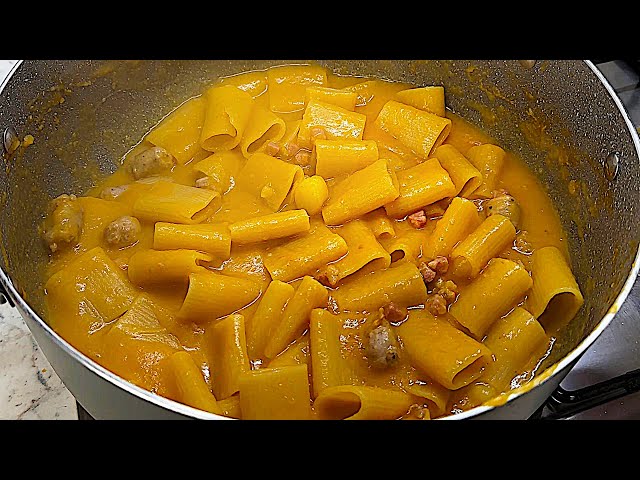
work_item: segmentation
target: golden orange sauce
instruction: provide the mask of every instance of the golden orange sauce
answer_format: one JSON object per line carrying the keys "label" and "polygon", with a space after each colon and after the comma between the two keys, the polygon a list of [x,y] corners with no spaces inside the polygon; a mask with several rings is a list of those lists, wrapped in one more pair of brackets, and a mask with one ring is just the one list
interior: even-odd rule
{"label": "golden orange sauce", "polygon": [[[51,255],[46,274],[47,278],[67,265],[80,254],[99,245],[125,271],[130,256],[138,251],[153,248],[154,223],[142,222],[142,233],[138,242],[129,248],[113,250],[103,241],[102,234],[106,224],[123,215],[132,215],[132,205],[147,186],[136,183],[113,202],[96,198],[104,188],[133,183],[129,174],[123,167],[89,190],[81,200],[86,207],[83,232],[78,247]],[[521,229],[528,232],[528,239],[534,248],[551,245],[557,246],[568,257],[564,233],[554,206],[535,176],[530,172],[522,160],[508,152],[498,187],[505,189],[517,199],[521,208]],[[373,80],[366,90],[360,91],[355,111],[368,116],[363,139],[377,140],[381,158],[389,158],[393,168],[397,170],[412,167],[422,161],[408,148],[385,132],[375,127],[373,122],[385,102],[394,97],[395,92],[410,87],[404,84]],[[415,369],[405,361],[390,371],[373,369],[368,365],[364,352],[364,337],[369,320],[365,314],[355,314],[343,327],[343,354],[355,372],[355,383],[379,386],[401,386],[420,377]],[[159,320],[194,358],[202,370],[205,380],[211,385],[207,360],[201,345],[203,334],[216,320],[207,321],[199,324],[178,322],[175,317],[186,295],[187,285],[158,288],[136,288],[147,293],[155,303],[165,308],[169,314]],[[280,239],[246,246],[232,245],[231,258],[223,262],[218,268],[228,275],[249,278],[263,285],[263,292],[271,279],[260,259],[269,248],[289,240]],[[172,399],[177,399],[175,386],[159,360],[150,352],[145,352],[148,363],[142,362],[135,371],[119,371],[121,376],[144,388]],[[206,221],[214,223],[231,222],[273,212],[260,201],[242,192],[231,190],[223,199],[220,209]],[[453,145],[463,154],[474,145],[497,142],[457,115],[447,111],[447,117],[453,121],[451,132],[445,142]],[[85,326],[58,318],[49,318],[52,327],[65,338],[74,339],[73,345],[87,353],[90,340]],[[193,186],[196,177],[191,165],[211,154],[201,149],[187,165],[175,167],[169,175],[177,183]],[[367,79],[328,74],[328,87],[338,88],[361,83]],[[520,260],[529,268],[529,255],[508,248],[501,256],[513,260]],[[92,357],[107,368],[119,361],[108,350]],[[548,347],[548,343],[522,375],[528,379]],[[129,151],[123,161],[148,147],[148,143],[143,140]],[[239,311],[249,319],[258,305],[256,301]],[[412,229],[405,220],[395,222],[397,233]],[[303,118],[300,111],[281,116],[288,121]],[[424,232],[429,232],[434,228],[437,218],[428,221]],[[268,96],[263,94],[255,100],[268,107]],[[252,362],[253,368],[261,368],[262,362]],[[285,205],[284,211],[293,207]]]}

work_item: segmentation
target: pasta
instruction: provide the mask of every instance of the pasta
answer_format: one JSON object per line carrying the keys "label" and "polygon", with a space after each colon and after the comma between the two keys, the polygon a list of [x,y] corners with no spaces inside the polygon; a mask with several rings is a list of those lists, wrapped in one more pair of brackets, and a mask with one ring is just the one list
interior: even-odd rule
{"label": "pasta", "polygon": [[338,261],[333,263],[321,272],[327,276],[330,285],[334,286],[342,279],[358,271],[369,272],[388,267],[391,262],[391,257],[380,244],[376,239],[374,234],[364,222],[360,220],[354,220],[334,231],[346,241],[348,251],[346,255]]}
{"label": "pasta", "polygon": [[206,103],[202,97],[197,97],[189,100],[184,103],[177,109],[169,115],[146,136],[146,140],[157,146],[161,147],[168,151],[172,156],[176,158],[179,164],[184,165],[197,153],[200,148],[199,142],[205,115]]}
{"label": "pasta", "polygon": [[399,100],[403,103],[436,115],[441,117],[445,117],[445,106],[444,87],[440,86],[426,86],[428,87],[414,88],[400,91],[396,95]]}
{"label": "pasta", "polygon": [[247,353],[245,328],[243,315],[235,314],[227,317],[217,322],[205,333],[203,341],[205,345],[205,349],[209,363],[209,367],[213,380],[213,393],[216,399],[224,399],[229,397],[240,390],[241,378],[245,373],[251,371]]}
{"label": "pasta", "polygon": [[385,389],[376,387],[343,385],[327,388],[317,397],[314,404],[321,419],[327,419],[336,420],[340,419],[359,420],[366,420],[395,419],[406,413],[409,407],[413,402],[411,396],[398,390]]}
{"label": "pasta", "polygon": [[351,367],[342,354],[341,336],[343,324],[342,318],[322,309],[313,309],[310,316],[309,338],[312,376],[313,396],[317,397],[324,389],[335,386],[351,384],[353,380],[354,374]]}
{"label": "pasta", "polygon": [[454,248],[451,254],[453,261],[453,271],[458,277],[473,278],[477,276],[481,269],[485,267],[489,260],[495,257],[509,246],[514,241],[516,234],[515,228],[509,219],[499,214],[495,214],[486,218],[487,219]]}
{"label": "pasta", "polygon": [[524,295],[532,286],[532,280],[527,271],[519,264],[509,260],[498,258],[491,259],[484,271],[458,296],[457,300],[451,307],[449,311],[470,333],[477,340],[482,339],[488,328],[499,318],[511,310],[517,303],[523,299]]}
{"label": "pasta", "polygon": [[240,144],[241,151],[245,157],[249,157],[250,155],[259,151],[263,151],[267,143],[271,141],[278,141],[285,135],[286,127],[284,120],[266,108],[256,105],[253,109],[252,113],[241,139]]}
{"label": "pasta", "polygon": [[315,141],[316,165],[316,174],[326,179],[328,179],[355,172],[364,168],[370,165],[379,159],[379,155],[377,143],[371,140],[319,140]]}
{"label": "pasta", "polygon": [[444,144],[436,148],[433,154],[439,161],[442,167],[446,170],[455,186],[455,195],[459,195],[460,197],[467,198],[481,185],[483,180],[482,175],[478,169],[452,145],[448,144]]}
{"label": "pasta", "polygon": [[347,245],[343,238],[332,232],[321,223],[312,224],[309,232],[289,242],[271,249],[267,253],[263,263],[273,279],[280,280],[286,282],[314,272],[328,263],[338,259],[347,253],[348,249]]}
{"label": "pasta", "polygon": [[243,419],[278,420],[300,420],[309,419],[311,414],[307,367],[305,364],[291,366],[286,366],[275,368],[269,368],[247,372],[240,378],[240,407]]}
{"label": "pasta", "polygon": [[459,197],[455,197],[440,220],[438,220],[427,245],[425,255],[428,258],[434,258],[437,256],[448,256],[456,245],[479,226],[481,222],[475,205],[469,200]]}
{"label": "pasta", "polygon": [[279,324],[285,306],[294,294],[295,290],[291,285],[274,279],[269,285],[261,299],[255,312],[251,320],[248,324],[247,332],[247,342],[249,355],[251,359],[261,358],[264,353],[264,349],[268,341],[273,335]]}
{"label": "pasta", "polygon": [[380,159],[367,167],[356,172],[338,184],[331,193],[329,200],[322,210],[322,216],[327,225],[339,225],[376,209],[397,198],[399,194],[398,180],[394,172],[390,170],[386,160]]}
{"label": "pasta", "polygon": [[173,379],[166,364],[181,348],[178,339],[167,331],[159,322],[156,305],[145,294],[141,294],[136,299],[127,312],[116,320],[104,337],[104,349],[102,353],[103,360],[108,368],[121,375],[132,370],[136,372],[135,376],[131,378],[132,382],[141,387],[158,391],[159,394],[166,395],[172,391]]}
{"label": "pasta", "polygon": [[278,210],[297,183],[303,179],[304,173],[299,166],[290,164],[283,161],[262,153],[256,153],[250,156],[237,178],[237,188],[252,194],[256,198],[261,199],[274,211]]}
{"label": "pasta", "polygon": [[281,321],[275,331],[266,344],[264,353],[267,358],[273,359],[287,347],[290,343],[301,335],[308,325],[310,313],[314,308],[325,307],[328,299],[328,293],[325,287],[309,276],[305,276],[300,283],[296,291],[287,304],[284,310]]}
{"label": "pasta", "polygon": [[332,104],[350,111],[354,111],[357,98],[357,94],[354,92],[338,89],[323,87],[308,87],[306,90],[306,103],[308,104],[312,102],[320,102]]}
{"label": "pasta", "polygon": [[305,364],[309,364],[309,335],[305,334],[283,352],[273,359],[268,364],[269,368],[274,368],[278,367]]}
{"label": "pasta", "polygon": [[427,159],[432,153],[446,138],[451,128],[451,123],[449,119],[438,116],[392,100],[385,104],[375,121],[377,126],[397,139],[410,148],[414,153],[422,158]]}
{"label": "pasta", "polygon": [[141,195],[133,205],[133,214],[142,220],[167,222],[187,224],[194,224],[202,222],[209,214],[213,213],[218,204],[214,200],[220,197],[216,192],[177,184],[164,181],[158,181],[145,193]]}
{"label": "pasta", "polygon": [[140,250],[130,257],[127,271],[129,279],[134,285],[170,284],[186,283],[191,273],[206,272],[204,265],[213,260],[212,256],[193,250],[180,249],[163,251],[155,250]]}
{"label": "pasta", "polygon": [[285,66],[276,66],[267,70],[267,78],[270,110],[276,113],[290,113],[304,108],[304,103],[308,86],[325,86],[327,82],[327,74],[325,69],[321,67],[313,65],[287,65]]}
{"label": "pasta", "polygon": [[309,217],[305,210],[289,210],[291,211],[281,212],[236,222],[230,225],[229,229],[231,233],[231,242],[238,244],[244,244],[258,242],[291,236],[309,231],[310,228]]}
{"label": "pasta", "polygon": [[416,266],[411,263],[403,263],[397,266],[377,271],[364,275],[354,276],[345,281],[338,290],[331,294],[340,309],[351,311],[373,311],[390,302],[403,306],[413,306],[418,305],[426,298],[426,288],[421,275]]}
{"label": "pasta", "polygon": [[407,353],[417,368],[446,388],[455,390],[467,385],[480,376],[491,359],[491,351],[485,346],[469,337],[446,321],[433,316],[424,310],[412,310],[409,314],[409,319],[398,327],[398,333],[402,339]]}
{"label": "pasta", "polygon": [[217,414],[223,414],[222,410],[219,406],[214,395],[210,391],[204,379],[200,370],[190,355],[184,351],[173,353],[168,361],[177,387],[177,397],[178,401],[202,410]]}
{"label": "pasta", "polygon": [[167,250],[190,249],[208,253],[213,257],[220,260],[225,260],[230,257],[231,245],[231,233],[227,224],[210,224],[188,225],[177,224],[162,222],[157,222],[154,227],[153,248],[157,250]]}
{"label": "pasta", "polygon": [[215,86],[207,90],[204,96],[206,103],[204,120],[201,132],[200,143],[202,148],[209,151],[230,150],[237,146],[241,140],[245,129],[249,121],[254,104],[252,97],[247,93],[232,85],[224,85],[222,86]]}
{"label": "pasta", "polygon": [[583,296],[576,282],[573,274],[562,253],[555,247],[544,247],[535,251],[532,256],[531,268],[533,284],[527,302],[527,306],[547,332],[554,332],[565,326],[576,314],[584,302]]}
{"label": "pasta", "polygon": [[298,142],[301,147],[310,148],[314,145],[314,139],[312,136],[312,130],[318,128],[322,129],[324,136],[329,140],[343,139],[348,140],[362,140],[366,119],[365,115],[353,112],[332,104],[326,103],[319,101],[312,101],[307,106],[301,122],[298,134]]}
{"label": "pasta", "polygon": [[581,311],[584,299],[563,246],[566,237],[552,202],[521,159],[446,107],[445,88],[339,75],[317,64],[280,65],[216,79],[156,124],[125,156],[119,169],[81,195],[63,194],[51,201],[39,231],[51,255],[42,265],[46,317],[53,329],[74,347],[120,377],[154,393],[212,414],[241,419],[430,419],[452,415],[494,399],[533,379],[543,358],[557,348],[556,338]]}
{"label": "pasta", "polygon": [[454,196],[455,188],[448,174],[441,166],[437,159],[431,159],[414,167],[400,172],[397,176],[399,187],[399,197],[384,206],[388,215],[395,218],[399,218],[414,212],[424,206],[429,205],[446,197]]}
{"label": "pasta", "polygon": [[490,198],[496,186],[497,180],[502,170],[506,153],[501,147],[489,144],[473,146],[467,151],[466,156],[470,161],[481,173],[483,180],[482,184],[472,192],[472,198]]}
{"label": "pasta", "polygon": [[242,167],[245,161],[241,154],[234,150],[215,153],[198,162],[193,165],[193,169],[207,179],[206,186],[222,195],[228,192],[233,184],[235,184],[235,178]]}
{"label": "pasta", "polygon": [[211,319],[219,318],[234,312],[248,305],[257,299],[260,294],[260,286],[250,280],[224,275],[206,270],[189,274],[188,279],[189,284],[187,294],[177,315],[179,319],[192,321],[198,323]]}

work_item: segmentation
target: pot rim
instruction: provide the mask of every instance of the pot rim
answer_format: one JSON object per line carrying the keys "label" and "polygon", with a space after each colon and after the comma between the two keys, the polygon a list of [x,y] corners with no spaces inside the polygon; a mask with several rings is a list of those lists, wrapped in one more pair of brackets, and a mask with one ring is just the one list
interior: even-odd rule
{"label": "pot rim", "polygon": [[[16,290],[4,269],[0,268],[0,282],[22,315],[26,315],[40,326],[55,344],[95,375],[130,394],[147,401],[159,407],[191,418],[215,420],[233,420],[231,418],[203,411],[169,399],[137,386],[110,371],[85,355],[65,340],[46,323],[30,306]],[[634,259],[631,270],[622,289],[605,315],[588,336],[584,339],[562,359],[541,372],[532,381],[542,378],[530,388],[522,388],[518,391],[509,395],[502,406],[507,404],[524,394],[534,390],[577,360],[595,341],[611,322],[627,297],[637,279],[640,268],[640,245]],[[637,155],[640,157],[640,139],[621,101],[608,81],[590,60],[583,60],[604,86],[623,117],[633,141]],[[493,410],[497,406],[491,405],[481,405],[458,414],[442,417],[443,420],[459,420],[471,418]],[[18,60],[0,85],[0,96],[11,78],[20,67],[25,60]]]}

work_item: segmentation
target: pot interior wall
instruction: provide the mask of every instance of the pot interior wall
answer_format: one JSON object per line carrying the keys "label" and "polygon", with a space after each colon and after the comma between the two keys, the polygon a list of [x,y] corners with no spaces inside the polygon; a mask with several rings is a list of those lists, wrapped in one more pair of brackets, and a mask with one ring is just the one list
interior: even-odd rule
{"label": "pot interior wall", "polygon": [[[540,61],[531,69],[516,61],[429,61],[321,61],[338,74],[354,74],[423,85],[436,84],[445,86],[447,106],[497,139],[502,145],[520,155],[541,180],[558,207],[572,256],[573,269],[585,296],[585,305],[558,341],[553,355],[545,361],[552,364],[585,337],[607,312],[626,280],[638,247],[640,184],[640,166],[628,128],[603,85],[583,61]],[[49,199],[63,193],[82,192],[117,168],[124,154],[154,125],[181,102],[197,94],[216,78],[286,62],[270,61],[31,61],[23,63],[0,94],[0,132],[12,125],[21,140],[30,133],[35,143],[4,156],[5,167],[0,174],[3,208],[0,214],[0,265],[35,311],[43,316],[43,289],[40,270],[47,254],[36,232]],[[611,181],[604,176],[603,161],[612,152],[617,152],[621,161],[617,177]]]}

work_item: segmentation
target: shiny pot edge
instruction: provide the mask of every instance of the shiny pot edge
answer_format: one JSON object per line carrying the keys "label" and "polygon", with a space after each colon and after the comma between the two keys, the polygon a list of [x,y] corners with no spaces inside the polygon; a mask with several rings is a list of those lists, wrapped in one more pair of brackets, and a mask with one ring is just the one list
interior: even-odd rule
{"label": "shiny pot edge", "polygon": [[[147,402],[169,415],[174,414],[181,418],[226,420],[230,418],[200,410],[152,393],[125,380],[87,357],[61,337],[42,319],[33,310],[19,294],[5,272],[0,267],[0,284],[10,300],[15,304],[31,332],[47,357],[53,354],[54,348],[70,359],[108,386],[115,386],[123,393]],[[630,272],[621,291],[607,313],[588,336],[583,340],[561,360],[540,373],[532,380],[533,386],[525,386],[510,394],[500,410],[513,409],[515,399],[527,397],[529,402],[537,407],[541,406],[583,354],[596,340],[613,319],[628,295],[637,278],[640,268],[640,248],[639,246]],[[636,152],[640,155],[640,139],[622,103],[609,83],[599,70],[589,60],[583,60],[601,82],[618,108],[632,137]],[[441,418],[449,420],[459,420],[473,418],[494,417],[496,406],[484,406],[476,407],[464,412]],[[10,79],[24,61],[20,59],[10,71],[0,86],[0,94]],[[547,394],[536,399],[529,395],[535,391],[540,393],[544,390]],[[80,402],[91,415],[91,407]],[[62,374],[64,385],[71,381]],[[523,418],[516,413],[514,417]],[[138,415],[131,418],[143,418]]]}

